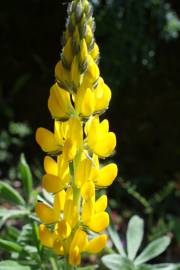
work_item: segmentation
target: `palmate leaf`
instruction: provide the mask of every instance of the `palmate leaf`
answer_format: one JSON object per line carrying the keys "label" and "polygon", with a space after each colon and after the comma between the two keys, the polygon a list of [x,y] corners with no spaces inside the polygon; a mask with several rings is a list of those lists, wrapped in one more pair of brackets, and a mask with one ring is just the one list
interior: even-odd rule
{"label": "palmate leaf", "polygon": [[134,268],[133,263],[127,258],[117,254],[110,254],[112,255],[107,255],[102,257],[102,261],[107,268],[111,270],[133,270]]}
{"label": "palmate leaf", "polygon": [[146,264],[142,265],[136,267],[135,270],[180,270],[180,264],[167,263],[164,263],[160,264],[156,264],[150,265]]}
{"label": "palmate leaf", "polygon": [[8,184],[8,183],[0,181],[0,197],[5,199],[9,201],[19,205],[23,205],[24,207],[25,203],[25,202],[22,196],[12,187]]}
{"label": "palmate leaf", "polygon": [[25,266],[21,265],[17,262],[10,260],[4,260],[6,261],[1,261],[0,264],[0,270],[30,270],[32,269],[28,266]]}
{"label": "palmate leaf", "polygon": [[151,242],[134,261],[135,265],[139,265],[144,263],[156,257],[165,251],[169,245],[171,241],[171,239],[169,237],[165,236]]}
{"label": "palmate leaf", "polygon": [[[108,232],[114,245],[119,253],[121,255],[125,257],[127,256],[122,244],[120,237],[117,232],[112,221],[112,219],[110,219],[110,226],[108,228]],[[110,214],[110,209],[109,212]],[[111,213],[110,216],[111,218]]]}
{"label": "palmate leaf", "polygon": [[137,216],[133,216],[130,220],[128,224],[127,237],[127,247],[128,257],[130,260],[134,260],[135,257],[141,244],[143,238],[144,232],[144,220]]}

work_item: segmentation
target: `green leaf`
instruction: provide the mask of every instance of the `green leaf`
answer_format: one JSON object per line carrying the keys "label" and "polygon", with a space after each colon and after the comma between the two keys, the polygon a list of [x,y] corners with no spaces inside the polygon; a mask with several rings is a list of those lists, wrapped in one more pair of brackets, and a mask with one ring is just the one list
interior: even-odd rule
{"label": "green leaf", "polygon": [[148,261],[158,256],[166,250],[169,245],[171,241],[171,239],[169,237],[165,236],[151,242],[142,252],[136,259],[135,261],[135,265],[139,265]]}
{"label": "green leaf", "polygon": [[119,253],[120,254],[125,257],[126,257],[126,254],[123,248],[122,243],[120,237],[117,232],[116,229],[115,229],[113,224],[111,220],[110,226],[108,227],[108,231],[113,243],[114,243],[114,244],[116,248]]}
{"label": "green leaf", "polygon": [[133,265],[131,261],[127,258],[117,254],[113,254],[111,255],[107,255],[102,257],[102,261],[107,268],[111,270],[131,270],[133,269]]}
{"label": "green leaf", "polygon": [[139,266],[138,266],[134,269],[139,270],[180,270],[180,264],[167,263],[163,263],[161,264],[156,264],[150,265],[146,264]]}
{"label": "green leaf", "polygon": [[24,154],[21,154],[20,159],[19,165],[19,169],[21,174],[21,176],[24,186],[28,201],[29,201],[31,195],[32,189],[32,183],[33,183],[31,171],[28,164],[27,164]]}
{"label": "green leaf", "polygon": [[0,223],[0,227],[8,220],[6,219],[13,218],[22,218],[22,216],[25,216],[30,214],[28,210],[20,210],[16,209],[18,210],[10,209],[11,210],[4,208],[0,208],[0,219],[1,217]]}
{"label": "green leaf", "polygon": [[11,187],[8,183],[0,181],[0,194],[1,198],[3,198],[9,201],[19,205],[25,205],[25,202],[23,198],[15,189]]}
{"label": "green leaf", "polygon": [[5,261],[1,261],[0,264],[0,270],[30,270],[32,269],[28,266],[25,266],[21,265],[17,262],[11,260],[7,260]]}
{"label": "green leaf", "polygon": [[127,237],[127,247],[128,257],[130,260],[134,260],[135,257],[141,244],[143,238],[144,232],[144,220],[137,216],[133,216],[130,220],[128,224]]}
{"label": "green leaf", "polygon": [[18,244],[14,242],[1,239],[0,240],[0,246],[1,248],[9,251],[13,251],[18,252],[18,253],[22,251],[22,247]]}

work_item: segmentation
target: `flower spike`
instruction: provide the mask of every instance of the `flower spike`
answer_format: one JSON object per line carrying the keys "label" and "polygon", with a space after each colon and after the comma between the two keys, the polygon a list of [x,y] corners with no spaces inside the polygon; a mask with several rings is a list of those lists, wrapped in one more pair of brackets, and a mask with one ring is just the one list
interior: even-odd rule
{"label": "flower spike", "polygon": [[113,163],[100,167],[99,158],[105,158],[110,156],[114,151],[116,144],[116,137],[114,133],[109,131],[109,124],[108,120],[99,121],[99,116],[109,107],[109,103],[111,99],[111,90],[100,76],[98,64],[99,60],[99,48],[95,40],[94,34],[95,26],[92,7],[88,0],[74,0],[69,4],[68,11],[68,17],[65,31],[63,37],[63,45],[61,56],[55,68],[55,75],[56,81],[50,89],[50,95],[48,101],[48,108],[54,122],[54,131],[50,131],[45,128],[38,128],[36,134],[36,140],[40,147],[46,154],[44,161],[44,167],[45,173],[42,178],[42,186],[47,192],[51,193],[53,198],[51,202],[38,202],[35,209],[36,213],[40,220],[39,235],[42,245],[52,249],[57,255],[66,257],[69,263],[74,266],[80,265],[83,252],[94,253],[99,253],[106,245],[107,237],[104,231],[109,224],[109,216],[106,211],[108,200],[106,194],[97,198],[97,188],[105,188],[112,184],[117,175],[117,165]]}

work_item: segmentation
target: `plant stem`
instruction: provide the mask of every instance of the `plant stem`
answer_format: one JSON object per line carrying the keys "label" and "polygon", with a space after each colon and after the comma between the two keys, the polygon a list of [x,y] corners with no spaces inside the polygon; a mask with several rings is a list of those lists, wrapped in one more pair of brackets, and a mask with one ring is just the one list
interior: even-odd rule
{"label": "plant stem", "polygon": [[50,259],[51,267],[52,265],[52,270],[58,270],[58,268],[55,258],[51,257]]}

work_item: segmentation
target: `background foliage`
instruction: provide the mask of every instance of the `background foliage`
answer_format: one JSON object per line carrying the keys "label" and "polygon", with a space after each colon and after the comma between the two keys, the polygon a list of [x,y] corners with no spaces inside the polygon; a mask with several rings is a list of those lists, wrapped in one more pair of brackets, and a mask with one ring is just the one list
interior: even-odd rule
{"label": "background foliage", "polygon": [[[93,0],[97,26],[96,37],[101,50],[101,72],[113,91],[113,97],[111,107],[106,116],[110,119],[111,126],[117,135],[118,146],[116,155],[112,158],[116,160],[119,166],[119,179],[110,191],[114,222],[125,232],[128,217],[135,213],[145,216],[146,222],[147,238],[151,240],[171,231],[174,241],[165,256],[165,260],[169,258],[177,262],[180,244],[180,212],[178,204],[180,193],[180,126],[179,122],[180,108],[179,74],[180,66],[180,40],[179,36],[180,26],[180,1],[150,0],[103,0],[99,1]],[[47,98],[49,94],[49,88],[53,82],[53,68],[58,59],[60,52],[60,35],[63,31],[66,14],[67,1],[41,0],[12,1],[8,0],[1,3],[0,20],[1,45],[0,80],[0,174],[1,180],[14,185],[16,189],[21,189],[20,175],[17,167],[21,151],[25,152],[34,174],[34,182],[37,187],[40,182],[41,166],[39,149],[34,140],[34,131],[39,125],[46,126],[52,125],[47,108]]]}

